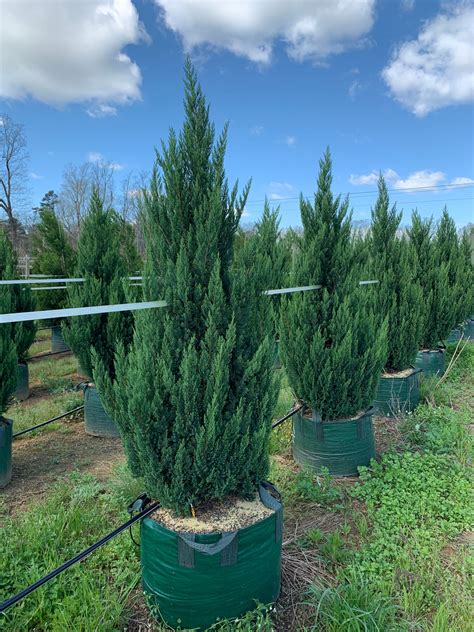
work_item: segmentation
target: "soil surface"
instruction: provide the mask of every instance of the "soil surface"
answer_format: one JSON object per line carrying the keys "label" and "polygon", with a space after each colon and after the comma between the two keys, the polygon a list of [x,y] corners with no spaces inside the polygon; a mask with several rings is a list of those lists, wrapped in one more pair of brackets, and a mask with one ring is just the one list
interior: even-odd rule
{"label": "soil surface", "polygon": [[181,533],[213,533],[225,531],[232,531],[249,526],[271,515],[273,511],[263,505],[259,498],[249,501],[234,497],[221,502],[217,502],[195,510],[195,517],[177,517],[167,509],[161,508],[152,514],[153,519],[168,528]]}
{"label": "soil surface", "polygon": [[0,491],[0,500],[3,500],[8,511],[12,515],[24,509],[33,501],[46,495],[48,491],[57,481],[73,471],[89,472],[101,480],[106,480],[115,466],[125,460],[120,439],[94,437],[85,433],[83,420],[63,421],[59,431],[43,432],[35,436],[13,441],[13,470],[11,483]]}

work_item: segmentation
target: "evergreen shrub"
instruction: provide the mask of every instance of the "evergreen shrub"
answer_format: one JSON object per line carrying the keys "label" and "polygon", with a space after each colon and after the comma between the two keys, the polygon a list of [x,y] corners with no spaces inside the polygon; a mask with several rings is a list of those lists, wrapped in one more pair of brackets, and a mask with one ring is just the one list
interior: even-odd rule
{"label": "evergreen shrub", "polygon": [[302,292],[285,297],[282,305],[281,326],[281,354],[290,384],[298,398],[321,415],[322,420],[333,420],[354,415],[367,409],[371,404],[386,357],[386,321],[382,322],[376,308],[376,286],[358,286],[363,277],[363,267],[360,261],[360,252],[351,233],[351,216],[348,198],[341,200],[340,196],[334,197],[331,190],[332,176],[331,156],[328,149],[320,162],[318,185],[313,204],[302,197],[300,203],[304,234],[294,270],[293,285],[322,285],[320,290]]}
{"label": "evergreen shrub", "polygon": [[390,201],[385,181],[381,174],[378,184],[378,197],[372,213],[371,231],[368,238],[373,270],[373,278],[379,280],[377,295],[379,310],[387,319],[388,325],[386,371],[400,371],[406,369],[414,362],[420,340],[424,310],[422,289],[418,279],[416,257],[413,244],[403,237],[397,235],[403,213],[398,213],[394,204],[390,209]]}
{"label": "evergreen shrub", "polygon": [[[122,221],[113,209],[105,209],[97,190],[93,190],[88,211],[82,226],[77,248],[77,260],[75,275],[84,278],[84,282],[72,284],[68,287],[69,307],[79,307],[125,303],[126,299],[127,277],[133,272],[127,265],[131,258],[123,251],[121,239]],[[119,343],[128,348],[133,332],[133,314],[129,312],[111,313],[74,317],[63,323],[62,328],[65,340],[78,359],[81,368],[92,378],[92,349],[96,351],[108,373],[114,376],[114,354]]]}
{"label": "evergreen shrub", "polygon": [[249,186],[239,196],[237,184],[230,189],[223,169],[228,127],[216,138],[208,107],[191,65],[187,61],[185,75],[185,122],[179,135],[172,129],[157,158],[149,188],[145,190],[142,208],[146,249],[143,300],[165,299],[168,307],[137,312],[134,338],[128,354],[121,344],[116,356],[116,377],[109,376],[104,360],[98,358],[94,376],[107,408],[120,427],[130,466],[135,475],[143,476],[148,493],[179,514],[188,515],[194,506],[235,494],[248,498],[254,497],[258,483],[267,477],[269,464],[268,447],[272,412],[277,396],[271,363],[273,348],[269,332],[254,326],[266,297],[262,296],[253,277],[243,274],[240,266],[232,267],[234,237],[246,202]]}

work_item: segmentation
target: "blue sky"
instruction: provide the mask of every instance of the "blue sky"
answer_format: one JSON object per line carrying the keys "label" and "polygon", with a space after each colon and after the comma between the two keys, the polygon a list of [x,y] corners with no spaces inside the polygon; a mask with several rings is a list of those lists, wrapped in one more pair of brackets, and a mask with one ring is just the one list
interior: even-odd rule
{"label": "blue sky", "polygon": [[474,172],[473,149],[474,48],[472,33],[473,2],[438,2],[431,0],[294,1],[262,0],[218,3],[214,0],[91,0],[73,3],[63,0],[0,0],[0,109],[25,127],[30,157],[31,203],[36,206],[47,189],[60,190],[64,165],[92,160],[108,161],[118,183],[128,171],[151,170],[155,148],[171,126],[179,127],[182,120],[182,71],[185,52],[191,53],[218,129],[229,119],[230,125],[227,165],[229,179],[253,180],[244,222],[256,221],[261,213],[265,195],[280,204],[283,226],[300,224],[297,196],[314,192],[318,159],[329,144],[334,162],[334,191],[350,193],[355,219],[367,219],[375,197],[375,179],[379,169],[385,173],[393,201],[405,210],[404,222],[415,205],[425,215],[439,216],[445,203],[459,225],[474,221]]}

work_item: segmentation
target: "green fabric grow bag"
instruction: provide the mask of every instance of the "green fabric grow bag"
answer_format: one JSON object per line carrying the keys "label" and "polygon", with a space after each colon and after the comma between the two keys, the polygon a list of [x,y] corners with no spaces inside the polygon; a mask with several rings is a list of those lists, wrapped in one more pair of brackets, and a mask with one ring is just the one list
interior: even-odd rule
{"label": "green fabric grow bag", "polygon": [[265,485],[260,487],[259,492],[263,503],[275,511],[272,515],[250,526],[234,532],[207,534],[181,534],[170,530],[148,517],[142,521],[140,543],[143,587],[153,614],[172,627],[206,629],[220,619],[234,619],[255,608],[257,602],[267,605],[278,599],[280,589],[283,510],[281,503],[272,496]]}
{"label": "green fabric grow bag", "polygon": [[416,408],[420,401],[420,379],[421,369],[414,368],[410,375],[403,377],[381,377],[374,400],[374,407],[379,415],[386,417],[395,417],[401,414],[410,412]]}
{"label": "green fabric grow bag", "polygon": [[108,437],[115,438],[120,436],[118,429],[114,421],[108,415],[103,406],[98,393],[96,387],[90,384],[86,384],[84,388],[84,411],[85,429],[88,434],[99,437]]}
{"label": "green fabric grow bag", "polygon": [[0,488],[5,487],[10,482],[12,474],[12,428],[13,422],[7,418],[0,417]]}
{"label": "green fabric grow bag", "polygon": [[452,330],[446,340],[447,343],[450,344],[458,342],[460,340],[464,333],[464,328],[463,326],[459,326],[458,328]]}
{"label": "green fabric grow bag", "polygon": [[30,393],[29,388],[29,372],[27,363],[19,363],[18,366],[17,380],[17,384],[14,396],[17,400],[22,401],[26,400],[29,396]]}
{"label": "green fabric grow bag", "polygon": [[51,349],[53,353],[57,353],[70,351],[70,347],[66,343],[62,333],[61,326],[56,325],[51,327]]}
{"label": "green fabric grow bag", "polygon": [[423,377],[439,376],[440,377],[444,374],[445,368],[445,349],[441,347],[437,348],[439,349],[419,351],[417,354],[415,362],[415,367],[423,371]]}
{"label": "green fabric grow bag", "polygon": [[373,408],[370,409],[356,418],[331,421],[323,421],[313,412],[313,418],[304,417],[301,411],[293,417],[293,455],[296,462],[303,467],[309,467],[312,471],[320,472],[321,467],[326,467],[333,476],[353,476],[358,474],[358,466],[368,466],[371,459],[375,457],[375,446],[372,422]]}
{"label": "green fabric grow bag", "polygon": [[474,318],[471,317],[471,318],[466,321],[465,330],[465,337],[471,339],[469,340],[474,341]]}

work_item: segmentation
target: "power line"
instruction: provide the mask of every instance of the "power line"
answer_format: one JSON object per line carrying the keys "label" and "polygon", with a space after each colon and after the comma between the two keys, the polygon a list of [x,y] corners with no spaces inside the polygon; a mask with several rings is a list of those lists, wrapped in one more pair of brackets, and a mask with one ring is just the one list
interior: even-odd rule
{"label": "power line", "polygon": [[[433,191],[451,189],[461,189],[474,187],[474,183],[461,183],[463,184],[432,185],[434,186],[387,189],[389,192],[394,193],[401,192],[424,191]],[[368,191],[356,191],[352,192],[348,191],[336,194],[343,196],[348,195],[351,197],[355,196],[374,195],[378,195],[378,190],[372,190]],[[287,201],[299,201],[300,196],[289,196],[271,200],[276,203]],[[261,203],[265,202],[265,198],[261,199],[248,200],[246,204]],[[303,195],[304,199],[310,195]],[[472,199],[470,198],[462,198],[465,199]]]}

